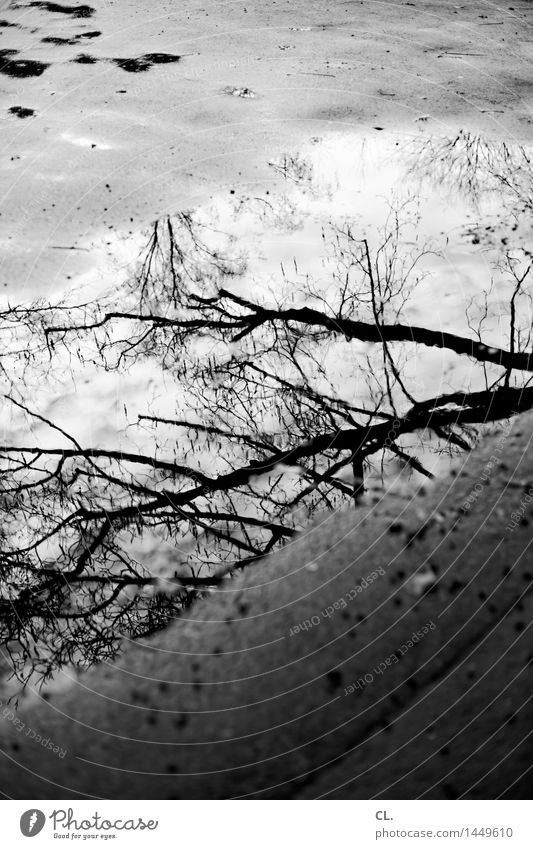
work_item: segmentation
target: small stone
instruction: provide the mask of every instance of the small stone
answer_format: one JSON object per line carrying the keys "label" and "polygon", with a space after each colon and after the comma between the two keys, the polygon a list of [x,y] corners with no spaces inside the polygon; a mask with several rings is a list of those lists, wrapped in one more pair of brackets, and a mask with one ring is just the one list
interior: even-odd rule
{"label": "small stone", "polygon": [[225,93],[233,96],[245,98],[255,98],[256,96],[255,92],[249,88],[245,87],[243,88],[229,87],[229,86],[224,89]]}

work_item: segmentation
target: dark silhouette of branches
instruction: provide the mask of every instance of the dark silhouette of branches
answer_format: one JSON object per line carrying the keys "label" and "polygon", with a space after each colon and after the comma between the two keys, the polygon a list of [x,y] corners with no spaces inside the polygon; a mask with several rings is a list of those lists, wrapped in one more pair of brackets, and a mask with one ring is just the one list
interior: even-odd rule
{"label": "dark silhouette of branches", "polygon": [[476,133],[460,130],[455,136],[447,138],[427,138],[422,145],[419,141],[409,144],[412,163],[410,172],[413,176],[428,178],[432,181],[443,184],[455,192],[459,192],[477,202],[481,196],[491,190],[500,192],[504,189],[511,193],[518,202],[531,208],[531,201],[528,191],[524,191],[524,182],[531,183],[531,159],[526,147],[500,142],[489,141]]}
{"label": "dark silhouette of branches", "polygon": [[[508,310],[508,344],[495,346],[483,340],[483,313],[471,336],[411,324],[407,317],[409,303],[422,275],[421,260],[427,252],[403,244],[401,218],[410,211],[406,206],[393,210],[377,242],[356,237],[351,227],[330,228],[330,272],[328,280],[290,279],[284,271],[278,289],[254,293],[246,261],[234,245],[214,248],[208,228],[189,214],[156,222],[135,274],[123,287],[92,302],[36,304],[0,316],[12,334],[19,325],[30,338],[33,375],[99,370],[116,376],[118,393],[131,368],[148,365],[158,390],[136,402],[142,406],[114,446],[84,443],[25,398],[17,382],[3,399],[20,424],[0,448],[0,501],[4,515],[0,539],[0,642],[9,649],[15,673],[22,679],[33,673],[46,677],[64,663],[90,663],[113,655],[123,634],[135,637],[163,627],[200,593],[211,592],[237,568],[259,568],[262,557],[289,540],[315,513],[362,500],[371,471],[390,461],[428,478],[433,475],[425,459],[414,453],[423,441],[437,450],[468,450],[474,426],[503,419],[533,406],[531,328],[520,318],[523,299],[529,297],[531,267],[523,258],[509,255],[506,272],[514,282]],[[444,349],[476,370],[484,387],[422,393],[409,377],[409,368],[426,347]],[[171,555],[152,572],[141,561],[140,546],[146,540],[166,545]]]}
{"label": "dark silhouette of branches", "polygon": [[437,331],[418,326],[397,324],[393,325],[374,324],[331,316],[309,307],[282,309],[269,309],[221,288],[216,297],[207,299],[196,298],[194,308],[199,317],[188,319],[171,318],[150,314],[106,313],[97,323],[68,326],[55,326],[47,329],[48,335],[97,329],[116,319],[124,319],[149,325],[153,329],[170,328],[177,333],[176,338],[184,342],[189,335],[215,330],[223,334],[229,334],[232,342],[236,343],[265,324],[298,324],[307,327],[317,327],[329,332],[342,335],[347,339],[375,343],[407,342],[440,348],[446,348],[459,355],[466,355],[481,362],[489,362],[511,370],[515,369],[527,371],[533,371],[533,354],[529,352],[522,353],[504,350],[444,331]]}

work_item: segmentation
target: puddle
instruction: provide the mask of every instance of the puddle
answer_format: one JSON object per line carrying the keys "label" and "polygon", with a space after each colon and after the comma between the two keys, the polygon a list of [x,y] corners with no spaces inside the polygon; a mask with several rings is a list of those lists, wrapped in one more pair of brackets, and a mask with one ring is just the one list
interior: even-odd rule
{"label": "puddle", "polygon": [[109,62],[129,73],[141,73],[150,70],[154,65],[165,64],[174,64],[180,61],[182,57],[178,55],[162,53],[150,53],[138,57],[128,58],[97,58],[88,54],[79,54],[70,61],[81,64],[94,64],[98,62]]}
{"label": "puddle", "polygon": [[87,18],[95,14],[95,9],[86,4],[72,6],[59,4],[54,2],[47,2],[47,0],[32,0],[32,2],[25,4],[18,4],[13,8],[38,8],[51,13],[67,15],[73,18]]}
{"label": "puddle", "polygon": [[25,60],[11,58],[17,54],[17,51],[11,50],[0,50],[0,73],[11,77],[18,78],[34,77],[41,76],[50,64],[34,60]]}
{"label": "puddle", "polygon": [[81,33],[69,38],[54,36],[49,36],[41,38],[41,42],[47,44],[52,44],[57,46],[76,45],[81,43],[86,39],[91,39],[99,37],[102,33],[98,30],[93,32]]}
{"label": "puddle", "polygon": [[78,38],[66,38],[51,36],[41,38],[41,42],[47,44],[52,44],[58,46],[78,44]]}
{"label": "puddle", "polygon": [[178,55],[163,53],[150,53],[134,58],[114,58],[110,60],[116,65],[123,70],[130,73],[137,73],[149,70],[153,65],[160,64],[171,64],[179,62],[182,57]]}
{"label": "puddle", "polygon": [[[13,372],[26,382],[31,405],[19,396],[3,408],[1,421],[6,445],[35,446],[5,451],[0,479],[6,493],[5,545],[11,547],[17,586],[6,581],[4,591],[20,615],[33,616],[20,600],[20,585],[46,599],[52,613],[43,626],[55,666],[112,657],[120,632],[135,637],[164,626],[198,590],[215,591],[220,575],[285,543],[315,515],[390,493],[400,495],[431,484],[486,426],[533,406],[529,381],[533,294],[531,260],[533,247],[532,174],[529,149],[487,141],[464,131],[452,139],[393,135],[377,130],[365,137],[342,135],[310,138],[297,149],[269,159],[271,183],[246,194],[233,187],[201,208],[159,219],[144,233],[105,245],[113,258],[52,309],[42,303],[9,319]],[[114,626],[97,644],[90,631],[93,620]],[[59,576],[72,573],[77,593],[65,596]],[[58,611],[75,629],[76,639],[57,630]],[[71,143],[92,143],[69,136]]]}
{"label": "puddle", "polygon": [[10,114],[22,119],[34,116],[35,114],[35,110],[26,107],[18,106],[12,106],[8,110]]}
{"label": "puddle", "polygon": [[70,61],[80,64],[96,64],[99,60],[95,57],[88,54],[79,54]]}

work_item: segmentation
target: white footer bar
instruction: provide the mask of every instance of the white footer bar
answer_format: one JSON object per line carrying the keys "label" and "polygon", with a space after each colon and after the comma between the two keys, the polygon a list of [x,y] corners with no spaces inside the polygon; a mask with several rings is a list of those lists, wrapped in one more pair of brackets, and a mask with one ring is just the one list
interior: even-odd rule
{"label": "white footer bar", "polygon": [[130,800],[108,801],[38,801],[3,801],[0,806],[1,844],[7,848],[23,846],[46,847],[68,844],[126,847],[182,847],[189,849],[285,849],[325,847],[337,849],[365,849],[369,847],[462,847],[500,847],[504,849],[533,849],[533,826],[531,822],[531,803],[526,801],[258,801],[156,801]]}

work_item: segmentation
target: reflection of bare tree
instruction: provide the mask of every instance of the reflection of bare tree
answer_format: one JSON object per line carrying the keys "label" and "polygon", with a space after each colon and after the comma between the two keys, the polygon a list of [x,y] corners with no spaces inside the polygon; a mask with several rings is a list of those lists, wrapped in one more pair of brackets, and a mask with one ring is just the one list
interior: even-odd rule
{"label": "reflection of bare tree", "polygon": [[[326,282],[282,280],[276,293],[239,295],[248,270],[238,253],[212,247],[203,228],[189,214],[157,222],[136,276],[116,295],[93,304],[24,311],[24,320],[35,328],[52,363],[65,357],[121,374],[143,360],[175,387],[169,405],[146,409],[134,426],[149,445],[147,450],[115,448],[84,445],[13,394],[6,399],[29,424],[37,423],[51,435],[38,444],[3,444],[0,450],[0,495],[4,509],[1,548],[2,619],[0,640],[9,647],[18,675],[29,665],[45,676],[63,662],[91,662],[114,653],[120,634],[139,635],[163,627],[194,595],[216,585],[232,568],[249,566],[289,539],[312,513],[360,499],[370,458],[394,457],[424,475],[431,474],[409,448],[413,436],[429,432],[440,446],[468,447],[468,426],[505,418],[533,405],[533,391],[516,373],[533,371],[529,329],[517,322],[517,299],[523,295],[529,279],[511,259],[509,270],[518,277],[509,309],[510,343],[505,349],[486,345],[481,333],[467,337],[410,325],[403,317],[406,302],[416,285],[420,255],[403,249],[398,215],[392,215],[377,246],[357,237],[348,226],[331,234],[332,275]],[[443,348],[502,374],[480,392],[457,391],[420,399],[404,374],[405,359],[426,346]],[[173,544],[180,561],[157,579],[137,563],[131,544],[137,537],[154,533]]]}
{"label": "reflection of bare tree", "polygon": [[285,179],[301,186],[304,185],[311,189],[313,182],[313,169],[312,165],[306,157],[288,154],[284,154],[278,161],[272,161],[268,164]]}
{"label": "reflection of bare tree", "polygon": [[411,174],[441,184],[466,197],[477,201],[483,193],[492,190],[508,189],[519,200],[526,201],[529,209],[531,208],[531,161],[528,151],[522,146],[511,146],[507,143],[490,141],[477,134],[461,130],[453,137],[428,137],[422,142],[418,139],[408,146],[408,153],[412,163],[409,170]]}

